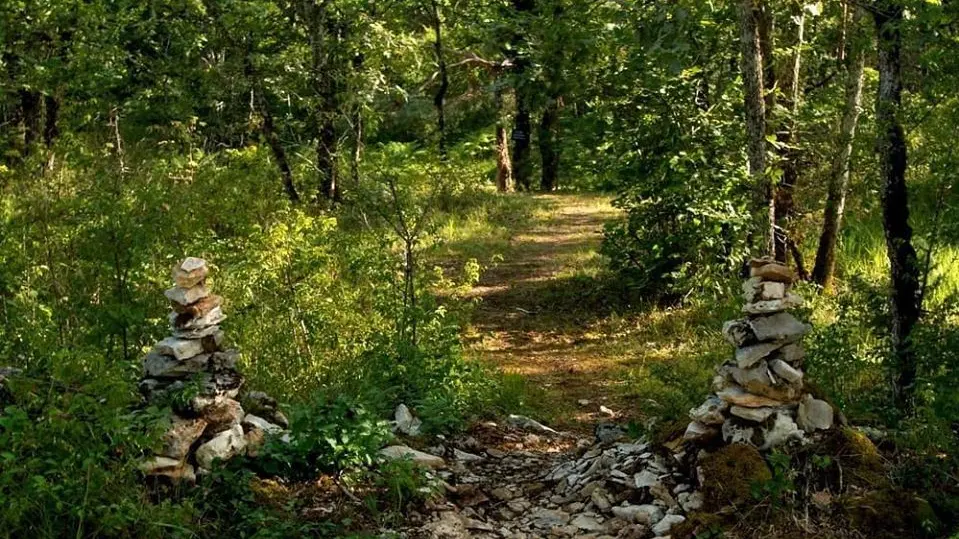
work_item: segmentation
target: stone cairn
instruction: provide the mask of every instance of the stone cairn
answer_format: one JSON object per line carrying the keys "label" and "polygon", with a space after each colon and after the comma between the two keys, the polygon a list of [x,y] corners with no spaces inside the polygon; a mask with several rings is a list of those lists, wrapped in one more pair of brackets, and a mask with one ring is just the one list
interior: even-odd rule
{"label": "stone cairn", "polygon": [[833,409],[827,402],[813,398],[805,389],[803,365],[804,351],[801,340],[811,327],[786,312],[789,308],[803,304],[803,299],[789,291],[796,278],[791,269],[766,257],[750,261],[750,277],[743,285],[746,318],[725,322],[722,333],[728,342],[736,347],[735,358],[719,367],[713,381],[713,394],[700,406],[690,411],[691,422],[685,433],[685,439],[705,442],[721,436],[725,444],[741,443],[754,446],[761,450],[771,449],[793,439],[802,439],[808,433],[829,429],[833,424]]}
{"label": "stone cairn", "polygon": [[175,481],[195,482],[196,474],[208,471],[216,459],[226,460],[240,454],[255,454],[267,435],[281,433],[289,424],[274,400],[262,392],[248,392],[240,398],[240,390],[244,380],[236,368],[238,351],[224,348],[224,333],[219,327],[226,317],[221,310],[222,297],[211,294],[206,284],[209,269],[204,259],[188,257],[173,268],[174,286],[164,293],[173,306],[169,318],[172,335],[157,343],[143,360],[143,378],[138,386],[148,402],[159,402],[171,405],[174,410],[170,428],[162,438],[162,447],[153,457],[141,464],[141,470],[148,476],[165,477]]}

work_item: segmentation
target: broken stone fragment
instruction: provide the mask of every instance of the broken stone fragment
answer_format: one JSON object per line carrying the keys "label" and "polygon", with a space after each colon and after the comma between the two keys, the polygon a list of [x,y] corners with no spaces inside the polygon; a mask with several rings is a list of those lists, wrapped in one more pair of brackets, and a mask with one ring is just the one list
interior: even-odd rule
{"label": "broken stone fragment", "polygon": [[233,399],[222,397],[216,397],[210,404],[203,409],[202,418],[208,422],[207,433],[217,433],[231,428],[240,424],[243,419],[246,415],[240,403]]}
{"label": "broken stone fragment", "polygon": [[671,514],[664,517],[656,524],[652,528],[653,533],[658,537],[666,536],[675,525],[685,522],[686,517],[676,514]]}
{"label": "broken stone fragment", "polygon": [[211,439],[197,448],[195,456],[199,466],[206,469],[211,469],[215,460],[227,460],[240,453],[246,448],[246,441],[242,427],[237,423],[230,428],[221,432]]}
{"label": "broken stone fragment", "polygon": [[225,339],[225,333],[217,328],[217,330],[201,338],[201,343],[203,347],[204,351],[212,353],[221,350]]}
{"label": "broken stone fragment", "polygon": [[735,416],[745,420],[760,423],[764,422],[775,413],[778,409],[765,407],[761,408],[749,408],[738,406],[732,406],[730,409],[730,413]]}
{"label": "broken stone fragment", "polygon": [[192,304],[184,305],[175,302],[171,304],[172,310],[180,315],[192,318],[204,316],[214,308],[221,307],[223,300],[221,296],[210,294]]}
{"label": "broken stone fragment", "polygon": [[166,477],[175,482],[186,482],[191,483],[195,482],[196,478],[195,472],[193,466],[180,460],[160,456],[162,457],[155,457],[140,464],[139,468],[145,475]]}
{"label": "broken stone fragment", "polygon": [[767,429],[763,432],[763,442],[758,449],[763,450],[767,450],[781,445],[792,439],[803,439],[803,432],[799,428],[794,420],[788,415],[784,413],[778,413],[772,426]]}
{"label": "broken stone fragment", "polygon": [[221,307],[214,307],[202,316],[192,316],[186,313],[180,314],[172,311],[169,315],[169,321],[172,329],[184,331],[189,330],[199,330],[220,324],[226,319],[226,315],[222,312]]}
{"label": "broken stone fragment", "polygon": [[683,437],[686,440],[702,442],[707,441],[715,437],[720,433],[718,428],[694,421],[688,425]]}
{"label": "broken stone fragment", "polygon": [[430,468],[441,468],[445,466],[445,461],[440,457],[416,450],[406,446],[390,446],[380,450],[379,454],[389,460],[397,460],[408,459],[417,464]]}
{"label": "broken stone fragment", "polygon": [[197,340],[183,339],[172,337],[167,337],[155,345],[152,352],[161,355],[172,356],[179,360],[184,360],[203,353],[203,346],[201,342]]}
{"label": "broken stone fragment", "polygon": [[779,407],[783,406],[783,402],[766,397],[749,393],[743,390],[743,388],[736,386],[732,386],[716,394],[718,397],[728,402],[732,405],[735,405],[752,408],[769,407]]}
{"label": "broken stone fragment", "polygon": [[163,447],[159,453],[160,456],[181,460],[187,456],[192,445],[203,433],[207,425],[206,421],[202,419],[187,419],[174,416],[173,423],[170,429],[162,436]]}
{"label": "broken stone fragment", "polygon": [[736,350],[735,356],[738,367],[742,369],[747,369],[752,367],[781,347],[779,343],[762,343],[754,345],[743,347]]}
{"label": "broken stone fragment", "polygon": [[805,356],[805,353],[803,347],[800,343],[791,343],[781,348],[779,354],[779,358],[787,362],[792,365],[800,365]]}
{"label": "broken stone fragment", "polygon": [[249,430],[261,430],[268,434],[279,434],[284,430],[279,426],[274,424],[258,416],[249,413],[244,416],[241,424]]}
{"label": "broken stone fragment", "polygon": [[789,267],[776,263],[767,263],[763,265],[750,267],[750,277],[759,277],[764,280],[784,283],[787,284],[794,282],[796,278],[795,272]]}
{"label": "broken stone fragment", "polygon": [[734,381],[746,391],[753,394],[785,402],[793,402],[799,398],[799,388],[795,386],[781,383],[771,375],[769,367],[765,361],[761,361],[756,367],[749,369],[734,368],[730,369]]}
{"label": "broken stone fragment", "polygon": [[184,378],[197,373],[203,372],[206,368],[210,355],[202,353],[183,360],[178,360],[172,356],[159,354],[154,351],[146,356],[143,361],[143,370],[145,376],[156,378]]}
{"label": "broken stone fragment", "polygon": [[751,315],[756,315],[771,314],[784,311],[791,308],[802,305],[803,299],[799,296],[788,292],[785,298],[764,300],[760,300],[745,304],[742,311]]}
{"label": "broken stone fragment", "polygon": [[184,288],[191,288],[202,282],[208,274],[209,270],[205,260],[194,257],[188,257],[173,268],[173,278],[177,286]]}
{"label": "broken stone fragment", "polygon": [[791,366],[787,362],[777,358],[778,359],[771,359],[768,363],[774,374],[780,378],[791,384],[801,385],[804,375],[802,371]]}
{"label": "broken stone fragment", "polygon": [[183,306],[187,306],[196,302],[208,296],[209,292],[204,285],[198,285],[190,288],[174,287],[169,289],[164,292],[165,296],[172,302]]}
{"label": "broken stone fragment", "polygon": [[825,401],[813,398],[810,394],[806,394],[800,403],[797,416],[798,425],[806,432],[813,432],[816,430],[826,430],[832,427],[834,419],[834,409]]}
{"label": "broken stone fragment", "polygon": [[511,426],[522,429],[538,432],[553,434],[557,434],[557,431],[525,416],[515,415],[509,415],[507,421]]}
{"label": "broken stone fragment", "polygon": [[613,515],[628,522],[634,522],[646,525],[650,525],[658,523],[664,516],[663,510],[658,506],[651,504],[635,505],[617,506],[612,508]]}
{"label": "broken stone fragment", "polygon": [[761,342],[767,342],[790,343],[798,340],[810,330],[809,326],[802,323],[789,313],[781,312],[770,316],[752,319],[748,321],[748,325],[756,339]]}
{"label": "broken stone fragment", "polygon": [[395,410],[394,415],[394,419],[395,431],[411,436],[415,436],[419,434],[420,429],[422,425],[422,421],[414,416],[406,405],[401,403]]}
{"label": "broken stone fragment", "polygon": [[688,416],[694,421],[707,425],[717,425],[722,424],[725,419],[724,413],[729,407],[728,403],[715,396],[710,396],[705,402],[698,407],[691,409]]}

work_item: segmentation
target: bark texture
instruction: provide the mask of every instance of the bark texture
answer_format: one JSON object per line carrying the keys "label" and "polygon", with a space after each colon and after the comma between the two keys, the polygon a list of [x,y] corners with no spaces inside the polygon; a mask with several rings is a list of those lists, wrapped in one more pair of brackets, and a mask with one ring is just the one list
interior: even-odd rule
{"label": "bark texture", "polygon": [[559,118],[561,98],[551,98],[544,110],[538,132],[538,141],[542,162],[542,168],[540,188],[546,192],[554,191],[558,184],[558,178],[560,155],[558,144]]}
{"label": "bark texture", "polygon": [[793,193],[800,179],[800,151],[796,147],[798,140],[796,117],[799,111],[800,97],[801,54],[804,43],[805,21],[805,11],[803,3],[793,1],[790,5],[791,19],[795,25],[791,50],[780,79],[782,83],[783,105],[789,111],[789,115],[778,129],[777,140],[782,146],[778,152],[782,168],[781,182],[776,189],[776,233],[775,256],[778,261],[785,263],[790,250],[791,232],[791,222],[795,208]]}

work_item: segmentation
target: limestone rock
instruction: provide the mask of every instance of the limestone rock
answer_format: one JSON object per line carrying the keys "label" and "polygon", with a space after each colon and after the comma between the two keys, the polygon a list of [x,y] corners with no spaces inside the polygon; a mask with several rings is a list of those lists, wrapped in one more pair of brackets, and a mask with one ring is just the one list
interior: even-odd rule
{"label": "limestone rock", "polygon": [[282,432],[283,428],[268,421],[256,415],[247,413],[243,419],[241,424],[249,430],[261,430],[268,434],[277,434]]}
{"label": "limestone rock", "polygon": [[740,348],[736,352],[736,361],[738,366],[742,369],[747,369],[754,366],[763,359],[767,357],[781,347],[779,343],[762,343],[754,345]]}
{"label": "limestone rock", "polygon": [[570,525],[581,531],[588,532],[603,532],[607,528],[602,524],[593,516],[585,514],[579,514],[571,520]]}
{"label": "limestone rock", "polygon": [[732,445],[735,444],[754,445],[754,439],[757,434],[757,427],[753,426],[745,426],[732,419],[727,419],[722,428],[722,435],[724,443]]}
{"label": "limestone rock", "polygon": [[779,350],[779,355],[782,360],[792,365],[797,365],[801,363],[805,356],[805,352],[802,345],[799,343],[792,343],[784,346]]}
{"label": "limestone rock", "polygon": [[443,458],[413,449],[407,446],[398,446],[390,446],[380,450],[379,454],[384,457],[391,460],[396,460],[408,458],[413,462],[429,468],[441,468],[445,466],[445,462]]}
{"label": "limestone rock", "polygon": [[210,405],[205,407],[202,413],[202,417],[208,422],[208,432],[215,433],[223,431],[239,425],[246,415],[240,403],[233,399],[222,397],[216,397]]}
{"label": "limestone rock", "polygon": [[749,320],[748,324],[756,339],[761,342],[776,342],[787,343],[794,342],[799,339],[808,332],[809,327],[798,320],[789,313],[782,312],[766,317],[762,317]]}
{"label": "limestone rock", "polygon": [[816,430],[826,430],[832,427],[834,419],[834,409],[825,401],[813,398],[811,395],[807,394],[800,403],[797,416],[798,425],[806,432],[813,432]]}
{"label": "limestone rock", "polygon": [[791,384],[801,384],[803,379],[804,373],[800,370],[793,367],[786,362],[780,359],[771,359],[768,363],[774,374],[780,378]]}
{"label": "limestone rock", "polygon": [[732,386],[717,394],[717,396],[733,405],[752,408],[767,407],[781,407],[784,403],[770,398],[748,393],[738,386]]}
{"label": "limestone rock", "polygon": [[719,430],[713,426],[706,425],[699,422],[693,421],[688,425],[684,435],[684,439],[694,441],[706,441],[713,438],[719,434]]}
{"label": "limestone rock", "polygon": [[756,342],[756,337],[749,322],[745,320],[733,320],[723,323],[722,333],[727,342],[738,348]]}
{"label": "limestone rock", "polygon": [[159,453],[160,456],[179,460],[183,460],[187,455],[192,445],[203,433],[207,425],[206,421],[202,419],[187,419],[178,417],[174,417],[171,427],[162,437],[163,447]]}
{"label": "limestone rock", "polygon": [[172,356],[179,360],[183,360],[204,353],[202,342],[196,340],[180,339],[173,337],[169,337],[157,343],[153,349],[154,353],[162,355]]}
{"label": "limestone rock", "polygon": [[165,477],[175,482],[181,482],[194,483],[196,479],[195,471],[193,466],[178,459],[173,459],[161,456],[153,458],[140,464],[139,468],[145,475]]}
{"label": "limestone rock", "polygon": [[423,422],[414,416],[413,415],[405,404],[399,404],[394,413],[395,425],[395,429],[404,434],[412,436],[418,435]]}
{"label": "limestone rock", "polygon": [[181,361],[171,356],[158,353],[154,350],[145,357],[143,361],[143,370],[145,376],[156,378],[184,378],[197,373],[203,372],[206,368],[211,354],[199,354]]}
{"label": "limestone rock", "polygon": [[753,315],[757,315],[770,314],[784,311],[790,308],[801,305],[803,301],[801,297],[795,294],[787,293],[784,298],[764,300],[760,300],[746,304],[743,308],[743,312]]}
{"label": "limestone rock", "polygon": [[777,409],[765,407],[761,408],[749,408],[738,406],[732,406],[730,409],[730,413],[735,416],[752,422],[761,423],[765,421],[777,411]]}
{"label": "limestone rock", "polygon": [[612,508],[613,515],[628,522],[634,522],[647,525],[658,523],[664,516],[663,510],[659,506],[649,504],[643,505],[635,505],[617,506]]}
{"label": "limestone rock", "polygon": [[707,425],[721,425],[725,419],[724,413],[729,407],[727,402],[715,396],[711,396],[702,404],[698,407],[690,410],[689,417],[694,421]]}
{"label": "limestone rock", "polygon": [[767,263],[757,267],[755,266],[750,269],[750,277],[759,277],[767,281],[771,281],[789,284],[796,280],[796,274],[791,268],[777,263]]}
{"label": "limestone rock", "polygon": [[217,306],[200,316],[192,316],[185,314],[181,314],[174,312],[169,313],[169,321],[172,328],[185,331],[190,330],[199,330],[208,328],[219,324],[226,319],[226,315],[222,311],[221,307]]}
{"label": "limestone rock", "polygon": [[186,316],[190,318],[202,317],[213,309],[221,306],[223,301],[223,297],[209,293],[208,295],[200,299],[193,303],[185,305],[175,302],[171,304],[172,310],[180,315]]}
{"label": "limestone rock", "polygon": [[784,402],[793,402],[798,399],[799,391],[797,387],[781,383],[771,375],[768,365],[764,360],[755,367],[751,369],[732,368],[731,372],[733,379],[746,391],[753,394]]}
{"label": "limestone rock", "polygon": [[486,460],[482,457],[459,449],[453,448],[453,458],[461,462],[476,462]]}
{"label": "limestone rock", "polygon": [[183,306],[187,306],[196,302],[208,296],[209,292],[204,285],[198,285],[190,288],[184,288],[177,286],[169,289],[164,292],[165,296],[172,302]]}
{"label": "limestone rock", "polygon": [[210,440],[198,447],[195,454],[198,465],[203,468],[207,469],[211,469],[215,460],[227,460],[240,453],[246,448],[246,441],[242,427],[237,423],[230,428],[218,434]]}
{"label": "limestone rock", "polygon": [[564,511],[539,508],[531,513],[532,525],[537,528],[549,530],[557,526],[562,526],[566,524],[570,521],[570,515]]}
{"label": "limestone rock", "polygon": [[766,450],[781,445],[791,439],[802,439],[803,433],[792,418],[783,413],[778,413],[772,426],[767,429],[764,433],[763,442],[759,449]]}
{"label": "limestone rock", "polygon": [[553,434],[557,434],[557,431],[525,416],[515,415],[509,415],[507,421],[509,424],[517,428],[538,432]]}
{"label": "limestone rock", "polygon": [[209,271],[206,261],[200,258],[192,257],[188,257],[173,268],[173,278],[175,283],[182,288],[191,288],[203,281],[207,276]]}
{"label": "limestone rock", "polygon": [[671,531],[672,527],[685,521],[687,519],[683,516],[674,514],[672,515],[667,515],[660,521],[652,527],[652,531],[658,538],[666,535]]}
{"label": "limestone rock", "polygon": [[246,455],[250,457],[258,457],[261,448],[265,445],[266,439],[266,432],[260,429],[252,429],[245,431],[244,436],[246,447]]}

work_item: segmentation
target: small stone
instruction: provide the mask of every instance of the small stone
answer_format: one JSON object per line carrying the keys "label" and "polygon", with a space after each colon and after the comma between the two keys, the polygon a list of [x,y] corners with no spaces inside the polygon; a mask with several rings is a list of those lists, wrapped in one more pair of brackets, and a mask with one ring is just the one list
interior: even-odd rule
{"label": "small stone", "polygon": [[782,312],[770,316],[757,318],[750,320],[748,324],[756,339],[761,342],[774,342],[787,343],[794,342],[799,339],[809,331],[809,326],[802,323],[789,313]]}
{"label": "small stone", "polygon": [[257,430],[261,430],[268,434],[277,434],[282,432],[283,428],[268,421],[256,415],[247,413],[242,421],[242,425],[251,429]]}
{"label": "small stone", "polygon": [[405,404],[399,404],[394,412],[395,428],[400,432],[410,436],[414,436],[418,435],[423,422],[414,416]]}
{"label": "small stone", "polygon": [[799,393],[799,387],[783,384],[773,377],[766,362],[762,361],[755,367],[750,369],[732,368],[730,372],[735,382],[749,393],[784,402],[792,402],[798,399]]}
{"label": "small stone", "polygon": [[210,358],[210,354],[199,354],[185,360],[181,361],[169,355],[165,355],[152,351],[143,359],[143,371],[145,376],[157,378],[184,378],[189,376],[206,370],[207,365]]}
{"label": "small stone", "polygon": [[541,509],[534,510],[531,516],[533,526],[537,528],[549,530],[556,526],[563,526],[570,522],[570,515],[564,511],[539,508]]}
{"label": "small stone", "polygon": [[169,289],[164,292],[165,296],[172,302],[183,306],[187,306],[196,302],[208,296],[209,292],[204,285],[198,285],[190,288],[174,287]]}
{"label": "small stone", "polygon": [[183,305],[175,302],[171,304],[172,310],[179,314],[193,318],[201,317],[205,315],[213,309],[221,306],[223,301],[221,296],[210,294],[191,304]]}
{"label": "small stone", "polygon": [[599,423],[594,429],[594,433],[596,441],[601,444],[608,444],[623,440],[627,437],[626,431],[618,425],[611,423]]}
{"label": "small stone", "polygon": [[799,426],[806,432],[813,432],[816,430],[826,430],[832,427],[834,419],[834,409],[825,401],[813,398],[810,394],[806,394],[799,405],[797,421]]}
{"label": "small stone", "polygon": [[181,482],[194,483],[196,480],[196,474],[193,466],[178,459],[173,459],[166,457],[156,457],[140,464],[139,468],[145,475],[166,477],[175,482]]}
{"label": "small stone", "polygon": [[681,515],[667,515],[651,528],[653,532],[656,536],[666,536],[674,526],[683,522],[687,519]]}
{"label": "small stone", "polygon": [[184,360],[203,353],[203,347],[201,342],[196,340],[179,339],[173,337],[169,337],[157,343],[153,348],[153,352],[161,355],[172,356],[179,360]]}
{"label": "small stone", "polygon": [[782,360],[794,365],[801,363],[805,356],[804,350],[801,344],[797,343],[791,343],[784,346],[779,350],[779,355]]}
{"label": "small stone", "polygon": [[580,514],[573,518],[570,524],[579,530],[589,532],[602,532],[606,530],[605,526],[598,521],[595,517],[583,514]]}
{"label": "small stone", "polygon": [[579,406],[585,407],[590,405],[591,401],[587,399],[579,399],[577,402]]}
{"label": "small stone", "polygon": [[659,483],[659,478],[656,474],[648,470],[644,470],[634,475],[634,486],[638,489],[650,487]]}
{"label": "small stone", "polygon": [[780,359],[771,359],[768,363],[774,374],[791,384],[801,384],[802,382],[804,373],[800,370],[793,367],[786,362]]}
{"label": "small stone", "polygon": [[209,270],[205,260],[194,257],[188,257],[173,268],[173,278],[177,286],[184,288],[191,288],[202,282],[208,274]]}
{"label": "small stone", "polygon": [[716,394],[717,396],[733,405],[755,408],[764,407],[779,407],[783,406],[783,402],[761,396],[748,393],[738,386],[732,386]]}
{"label": "small stone", "polygon": [[229,429],[219,433],[214,438],[203,444],[197,449],[195,454],[198,465],[209,470],[215,460],[227,460],[240,453],[246,448],[246,441],[242,427],[238,423]]}
{"label": "small stone", "polygon": [[521,429],[544,433],[557,434],[557,431],[525,416],[515,415],[509,415],[507,421],[510,425]]}
{"label": "small stone", "polygon": [[601,489],[594,489],[590,495],[590,500],[597,509],[604,512],[609,511],[612,505],[606,492]]}
{"label": "small stone", "polygon": [[657,523],[663,518],[664,514],[663,510],[658,506],[651,504],[643,505],[630,505],[613,507],[612,512],[615,516],[627,521],[643,524],[648,526]]}
{"label": "small stone", "polygon": [[207,425],[206,421],[202,419],[187,419],[174,416],[173,422],[170,428],[162,437],[163,447],[159,453],[162,456],[180,460],[184,459],[187,455],[192,445],[203,433]]}
{"label": "small stone", "polygon": [[728,403],[715,396],[710,396],[705,402],[698,407],[690,410],[689,415],[691,420],[707,425],[719,425],[725,420],[724,413],[729,407]]}
{"label": "small stone", "polygon": [[445,466],[445,461],[440,457],[416,450],[406,446],[390,446],[380,450],[379,454],[387,459],[392,460],[410,459],[414,463],[430,468],[441,468]]}
{"label": "small stone", "polygon": [[174,312],[169,313],[168,318],[171,328],[175,331],[199,331],[219,324],[225,320],[226,316],[222,311],[221,307],[215,307],[210,310],[201,316],[192,316],[188,314],[181,314]]}
{"label": "small stone", "polygon": [[475,462],[484,460],[483,457],[454,448],[453,451],[453,455],[455,459],[461,462]]}
{"label": "small stone", "polygon": [[736,360],[737,364],[740,368],[745,369],[752,367],[782,346],[776,343],[761,343],[755,345],[739,348],[736,352]]}
{"label": "small stone", "polygon": [[738,348],[746,345],[750,343],[755,342],[756,338],[748,321],[744,320],[733,320],[723,323],[722,333],[727,342]]}
{"label": "small stone", "polygon": [[752,422],[761,423],[765,421],[777,411],[777,409],[764,407],[762,408],[749,408],[738,406],[732,406],[730,409],[730,413],[735,416]]}
{"label": "small stone", "polygon": [[681,503],[683,510],[688,513],[698,510],[702,508],[704,504],[704,498],[701,492],[693,492],[689,493],[684,503]]}
{"label": "small stone", "polygon": [[222,397],[214,397],[213,402],[205,406],[202,412],[202,416],[208,423],[207,431],[211,433],[217,433],[231,428],[240,424],[246,415],[240,403],[233,399]]}
{"label": "small stone", "polygon": [[246,454],[250,457],[257,457],[259,454],[259,450],[266,444],[266,431],[259,429],[251,429],[244,432],[244,439],[246,446]]}
{"label": "small stone", "polygon": [[507,456],[507,453],[498,449],[494,448],[486,448],[486,454],[490,457],[496,459],[501,459]]}

